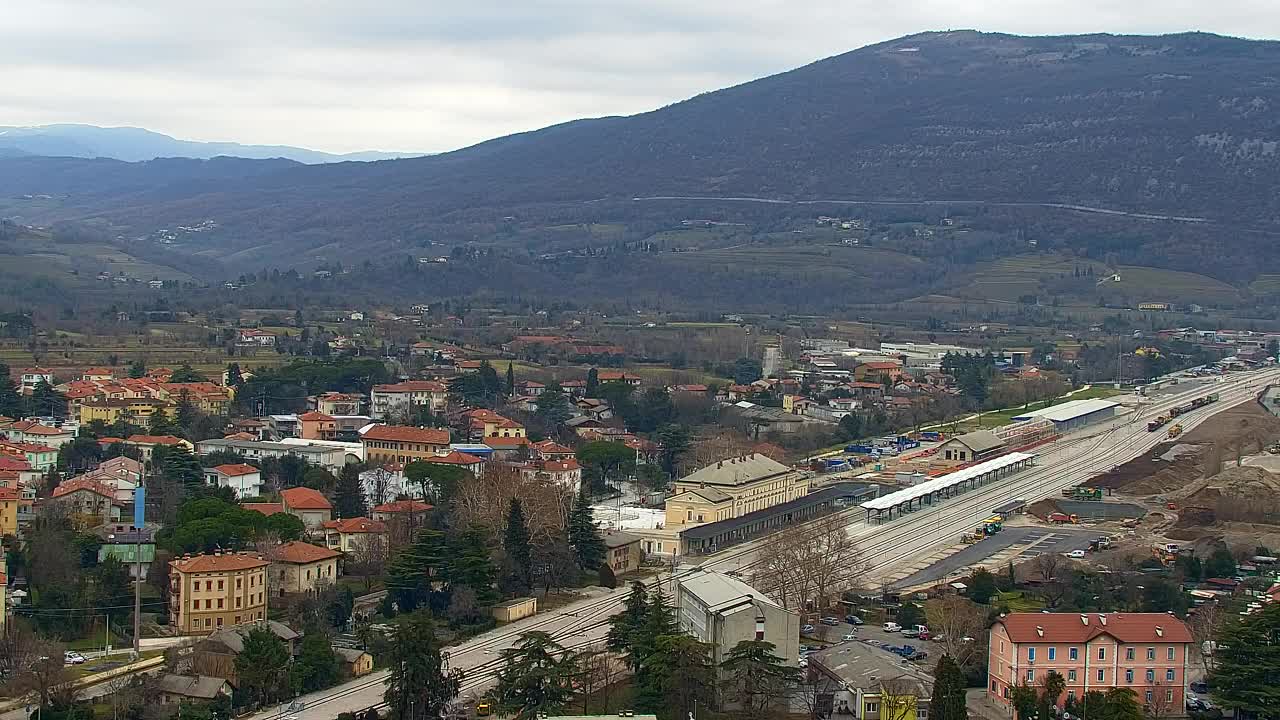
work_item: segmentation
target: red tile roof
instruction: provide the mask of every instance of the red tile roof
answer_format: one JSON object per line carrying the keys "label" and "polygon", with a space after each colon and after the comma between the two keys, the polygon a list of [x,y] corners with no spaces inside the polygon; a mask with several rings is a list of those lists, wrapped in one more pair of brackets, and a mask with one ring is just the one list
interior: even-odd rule
{"label": "red tile roof", "polygon": [[374,512],[392,514],[399,513],[424,512],[432,509],[433,506],[421,501],[408,499],[389,502],[372,508]]}
{"label": "red tile roof", "polygon": [[21,421],[11,425],[9,429],[30,435],[43,435],[50,436],[55,435],[72,434],[68,431],[45,426],[35,421]]}
{"label": "red tile roof", "polygon": [[448,454],[424,459],[421,461],[433,464],[460,465],[471,465],[483,463],[485,459],[456,450],[451,450]]}
{"label": "red tile roof", "polygon": [[247,464],[238,463],[234,464],[225,464],[213,467],[212,470],[229,477],[235,477],[253,474],[260,473],[260,469]]}
{"label": "red tile roof", "polygon": [[174,446],[185,442],[180,438],[169,435],[162,435],[158,436],[150,435],[131,435],[125,442],[138,444]]}
{"label": "red tile roof", "polygon": [[409,442],[433,445],[448,445],[450,438],[448,430],[441,429],[379,424],[373,426],[363,433],[362,439],[367,440],[397,442]]}
{"label": "red tile roof", "polygon": [[1100,635],[1109,635],[1124,643],[1146,643],[1159,642],[1188,643],[1193,641],[1189,630],[1182,620],[1165,613],[1014,613],[999,619],[996,624],[1003,624],[1011,640],[1018,643],[1086,642]]}
{"label": "red tile roof", "polygon": [[0,500],[11,501],[16,501],[20,499],[20,491],[18,487],[0,486]]}
{"label": "red tile roof", "polygon": [[318,491],[308,487],[296,487],[282,490],[280,494],[282,501],[288,508],[298,510],[331,510],[332,506],[328,499]]}
{"label": "red tile roof", "polygon": [[548,472],[567,472],[580,469],[580,466],[576,459],[570,458],[563,460],[543,460],[540,465],[542,470]]}
{"label": "red tile roof", "polygon": [[43,453],[56,452],[56,449],[51,447],[34,443],[9,441],[0,441],[0,447],[5,447],[24,452]]}
{"label": "red tile roof", "polygon": [[20,458],[12,455],[0,454],[0,470],[7,471],[27,471],[32,470],[31,465],[24,458]]}
{"label": "red tile roof", "polygon": [[170,561],[170,566],[176,571],[183,573],[194,573],[221,572],[254,569],[268,566],[269,562],[255,555],[244,553],[225,553],[212,555],[204,554],[181,558]]}
{"label": "red tile roof", "polygon": [[267,516],[284,512],[284,507],[283,503],[242,503],[241,506],[245,509],[255,511]]}
{"label": "red tile roof", "polygon": [[51,496],[57,498],[78,491],[89,491],[101,496],[114,499],[114,489],[92,478],[81,477],[61,482],[54,490]]}
{"label": "red tile roof", "polygon": [[387,532],[387,526],[382,522],[362,517],[327,521],[322,524],[326,530],[333,530],[342,534],[383,533]]}
{"label": "red tile roof", "polygon": [[372,389],[375,392],[387,392],[391,393],[402,392],[447,392],[447,386],[441,382],[433,381],[411,381],[389,384],[374,385]]}
{"label": "red tile roof", "polygon": [[330,415],[314,411],[309,411],[298,416],[298,421],[311,422],[333,422],[334,418]]}
{"label": "red tile roof", "polygon": [[308,564],[336,558],[341,556],[341,552],[299,541],[294,541],[283,544],[272,553],[276,561],[297,564]]}
{"label": "red tile roof", "polygon": [[544,441],[533,443],[532,448],[538,452],[544,454],[573,454],[575,451],[552,440],[544,440]]}

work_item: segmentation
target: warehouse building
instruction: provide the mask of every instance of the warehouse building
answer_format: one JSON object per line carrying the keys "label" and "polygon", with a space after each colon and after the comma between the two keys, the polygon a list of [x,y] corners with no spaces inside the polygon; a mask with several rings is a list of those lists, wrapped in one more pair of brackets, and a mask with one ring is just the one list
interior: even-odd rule
{"label": "warehouse building", "polygon": [[1072,401],[1025,413],[1011,418],[1016,423],[1044,419],[1053,423],[1055,431],[1060,434],[1073,431],[1092,424],[1115,417],[1118,403],[1101,399],[1085,399]]}

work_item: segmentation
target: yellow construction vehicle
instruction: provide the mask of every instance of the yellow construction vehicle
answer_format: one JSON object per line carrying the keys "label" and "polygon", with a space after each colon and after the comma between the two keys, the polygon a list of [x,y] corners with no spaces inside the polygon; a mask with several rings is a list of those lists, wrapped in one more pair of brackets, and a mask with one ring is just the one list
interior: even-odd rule
{"label": "yellow construction vehicle", "polygon": [[1179,423],[1172,425],[1167,432],[1167,437],[1171,439],[1178,437],[1182,433],[1183,429],[1182,425]]}

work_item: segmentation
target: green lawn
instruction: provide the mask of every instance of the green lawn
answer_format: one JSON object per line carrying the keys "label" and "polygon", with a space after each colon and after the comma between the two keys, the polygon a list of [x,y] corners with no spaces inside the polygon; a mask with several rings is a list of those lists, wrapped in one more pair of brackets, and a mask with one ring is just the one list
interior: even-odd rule
{"label": "green lawn", "polygon": [[993,600],[992,604],[998,606],[1007,606],[1011,612],[1037,612],[1045,607],[1044,602],[1038,599],[1026,597],[1024,593],[1020,591],[1016,591],[1006,593],[1002,592],[997,594],[997,598]]}

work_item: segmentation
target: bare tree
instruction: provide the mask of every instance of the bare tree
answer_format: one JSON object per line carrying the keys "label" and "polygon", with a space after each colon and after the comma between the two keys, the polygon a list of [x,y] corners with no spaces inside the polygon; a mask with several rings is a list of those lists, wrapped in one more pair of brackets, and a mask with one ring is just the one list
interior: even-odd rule
{"label": "bare tree", "polygon": [[916,716],[918,700],[924,691],[920,683],[913,679],[904,676],[896,678],[881,680],[880,685],[880,720],[907,720]]}
{"label": "bare tree", "polygon": [[577,654],[579,671],[575,683],[578,694],[582,702],[582,715],[590,714],[589,700],[594,696],[598,696],[602,707],[595,708],[595,714],[606,714],[610,712],[611,698],[611,686],[622,671],[623,665],[619,657],[603,649],[589,648]]}
{"label": "bare tree", "polygon": [[364,489],[371,507],[384,504],[390,500],[392,496],[394,480],[393,474],[384,467],[379,466],[364,472]]}
{"label": "bare tree", "polygon": [[971,600],[958,596],[948,596],[926,604],[925,611],[932,638],[942,646],[943,653],[952,656],[961,667],[966,667],[977,659],[982,647],[976,638],[984,631],[987,614],[984,608]]}
{"label": "bare tree", "polygon": [[793,525],[772,536],[760,551],[755,578],[757,586],[768,593],[786,608],[799,610],[824,607],[844,591],[853,587],[869,568],[859,548],[848,533],[846,523],[838,514],[830,514],[806,525]]}
{"label": "bare tree", "polygon": [[1043,583],[1050,583],[1056,581],[1059,571],[1063,565],[1062,558],[1059,554],[1051,552],[1045,552],[1037,555],[1033,562],[1033,566]]}
{"label": "bare tree", "polygon": [[1152,696],[1148,701],[1143,695],[1143,706],[1148,718],[1152,720],[1163,720],[1172,716],[1183,716],[1182,709],[1178,705],[1171,687],[1165,687],[1161,682],[1156,682],[1150,690]]}
{"label": "bare tree", "polygon": [[815,672],[811,670],[808,678],[799,685],[797,692],[797,697],[811,720],[817,720],[822,717],[829,717],[833,712],[834,694],[841,689],[841,685],[824,672]]}
{"label": "bare tree", "polygon": [[[1229,615],[1216,603],[1216,602],[1204,604],[1188,613],[1187,621],[1194,643],[1192,651],[1198,658],[1206,673],[1211,672],[1215,665],[1215,654],[1212,650],[1210,645],[1218,635]],[[1210,652],[1205,652],[1206,647],[1210,648]]]}
{"label": "bare tree", "polygon": [[51,657],[51,643],[25,627],[13,622],[0,637],[0,695],[16,695],[31,689],[27,683],[30,669],[40,657],[46,656]]}
{"label": "bare tree", "polygon": [[346,556],[346,572],[361,576],[364,580],[365,592],[371,591],[373,578],[382,575],[385,569],[388,556],[388,543],[381,535],[371,534],[364,542],[355,543]]}

